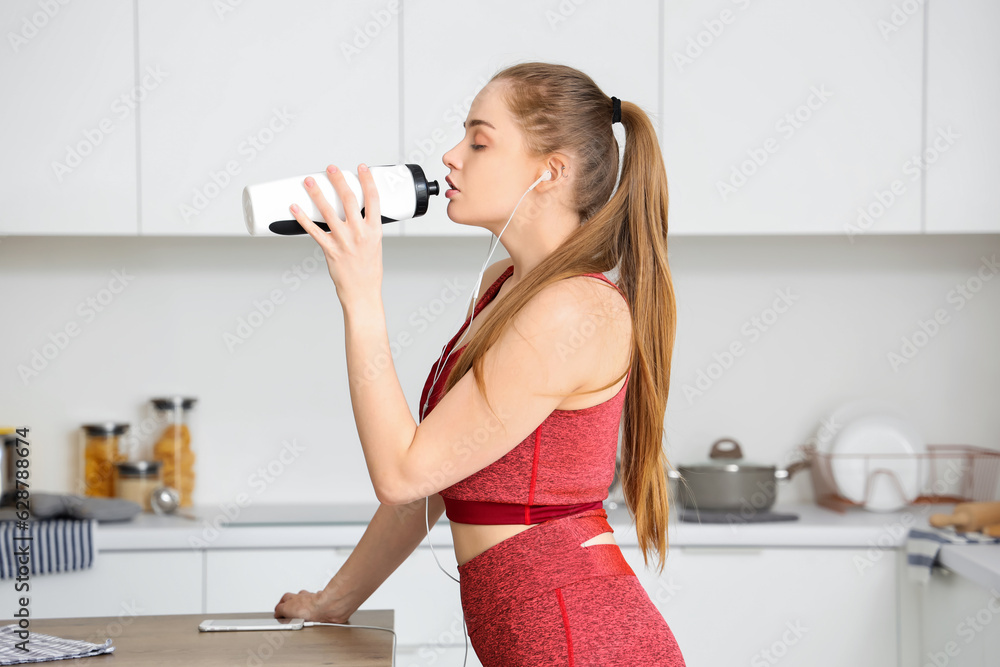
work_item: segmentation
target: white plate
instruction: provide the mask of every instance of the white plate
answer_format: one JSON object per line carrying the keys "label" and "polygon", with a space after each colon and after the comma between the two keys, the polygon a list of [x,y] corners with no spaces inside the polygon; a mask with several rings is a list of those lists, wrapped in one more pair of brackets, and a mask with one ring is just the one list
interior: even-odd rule
{"label": "white plate", "polygon": [[[840,495],[856,503],[863,503],[866,510],[886,512],[899,510],[915,500],[923,483],[920,472],[928,468],[915,455],[927,452],[925,442],[915,427],[896,410],[883,405],[876,408],[874,404],[855,402],[837,411],[832,421],[842,425],[834,434],[829,444],[831,471]],[[845,455],[863,455],[868,457],[845,457]]]}

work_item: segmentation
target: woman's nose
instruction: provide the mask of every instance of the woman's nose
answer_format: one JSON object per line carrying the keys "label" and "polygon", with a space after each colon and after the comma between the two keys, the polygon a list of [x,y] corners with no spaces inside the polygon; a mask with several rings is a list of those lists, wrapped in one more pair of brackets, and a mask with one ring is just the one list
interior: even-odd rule
{"label": "woman's nose", "polygon": [[457,169],[454,159],[456,155],[456,150],[459,144],[457,144],[444,153],[442,157],[443,164],[451,169]]}

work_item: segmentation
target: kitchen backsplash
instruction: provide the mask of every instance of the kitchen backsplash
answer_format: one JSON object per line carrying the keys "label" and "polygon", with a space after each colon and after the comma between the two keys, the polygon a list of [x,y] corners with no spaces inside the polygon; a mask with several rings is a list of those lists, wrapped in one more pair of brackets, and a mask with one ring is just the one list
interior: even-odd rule
{"label": "kitchen backsplash", "polygon": [[[375,501],[354,422],[346,376],[342,313],[329,272],[312,238],[128,237],[8,237],[0,239],[0,296],[5,320],[0,337],[0,425],[31,427],[33,489],[57,492],[76,492],[78,431],[82,423],[108,420],[131,422],[136,443],[150,445],[158,434],[145,409],[151,397],[176,393],[199,398],[191,422],[192,448],[197,456],[196,504],[230,503],[239,494],[266,503]],[[810,438],[821,415],[856,397],[896,401],[913,419],[929,443],[971,444],[1000,450],[1000,278],[1000,235],[867,236],[678,237],[671,240],[670,261],[678,302],[678,323],[665,432],[667,452],[675,465],[702,461],[713,441],[726,435],[739,441],[748,461],[787,464],[794,446]],[[414,416],[426,374],[444,345],[461,325],[480,266],[488,253],[489,238],[385,237],[383,291],[394,364]],[[809,476],[801,475],[779,486],[779,502],[812,501]],[[501,246],[489,261],[507,256]]]}

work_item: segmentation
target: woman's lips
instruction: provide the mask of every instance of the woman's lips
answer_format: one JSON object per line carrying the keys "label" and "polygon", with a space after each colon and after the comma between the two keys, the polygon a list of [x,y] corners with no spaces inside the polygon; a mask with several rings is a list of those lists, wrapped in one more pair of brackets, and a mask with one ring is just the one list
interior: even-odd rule
{"label": "woman's lips", "polygon": [[458,194],[460,191],[456,189],[448,189],[445,194],[446,198],[451,198]]}

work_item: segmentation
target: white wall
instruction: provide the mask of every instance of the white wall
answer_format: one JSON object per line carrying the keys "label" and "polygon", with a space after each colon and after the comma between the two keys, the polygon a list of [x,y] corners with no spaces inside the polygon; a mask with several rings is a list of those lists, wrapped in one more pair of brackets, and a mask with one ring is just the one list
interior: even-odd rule
{"label": "white wall", "polygon": [[[33,490],[74,492],[79,424],[100,420],[142,421],[150,397],[174,392],[198,397],[192,428],[198,478],[196,504],[229,502],[242,491],[258,502],[375,502],[353,418],[346,382],[342,312],[324,262],[298,286],[284,279],[317,247],[311,238],[243,238],[9,237],[0,240],[0,296],[5,320],[0,337],[0,424],[31,427]],[[989,280],[961,309],[947,297],[952,289],[974,277],[984,258],[1000,255],[999,235],[871,236],[849,240],[844,237],[680,237],[672,239],[670,260],[679,301],[679,323],[666,425],[668,453],[675,464],[702,460],[715,438],[736,437],[749,460],[785,464],[793,447],[809,438],[823,413],[854,397],[898,400],[931,443],[973,444],[1000,450],[1000,280]],[[475,277],[488,252],[487,238],[385,238],[383,287],[390,339],[404,341],[393,359],[413,414],[429,367],[462,322]],[[894,372],[886,357],[939,309],[947,312],[949,320],[913,359]],[[688,401],[683,390],[734,341],[743,341],[746,351],[703,395]],[[245,342],[230,351],[223,339],[275,289],[286,298]],[[23,382],[17,367],[31,367],[32,355],[74,321],[80,332],[36,375]],[[770,307],[780,289],[798,298],[755,343],[741,331],[744,324]],[[133,277],[96,317],[89,320],[77,306],[107,287],[115,269]],[[259,484],[250,477],[277,457],[288,440],[304,449],[271,483]],[[781,487],[779,501],[812,500],[807,474]],[[507,255],[500,247],[490,261]]]}

